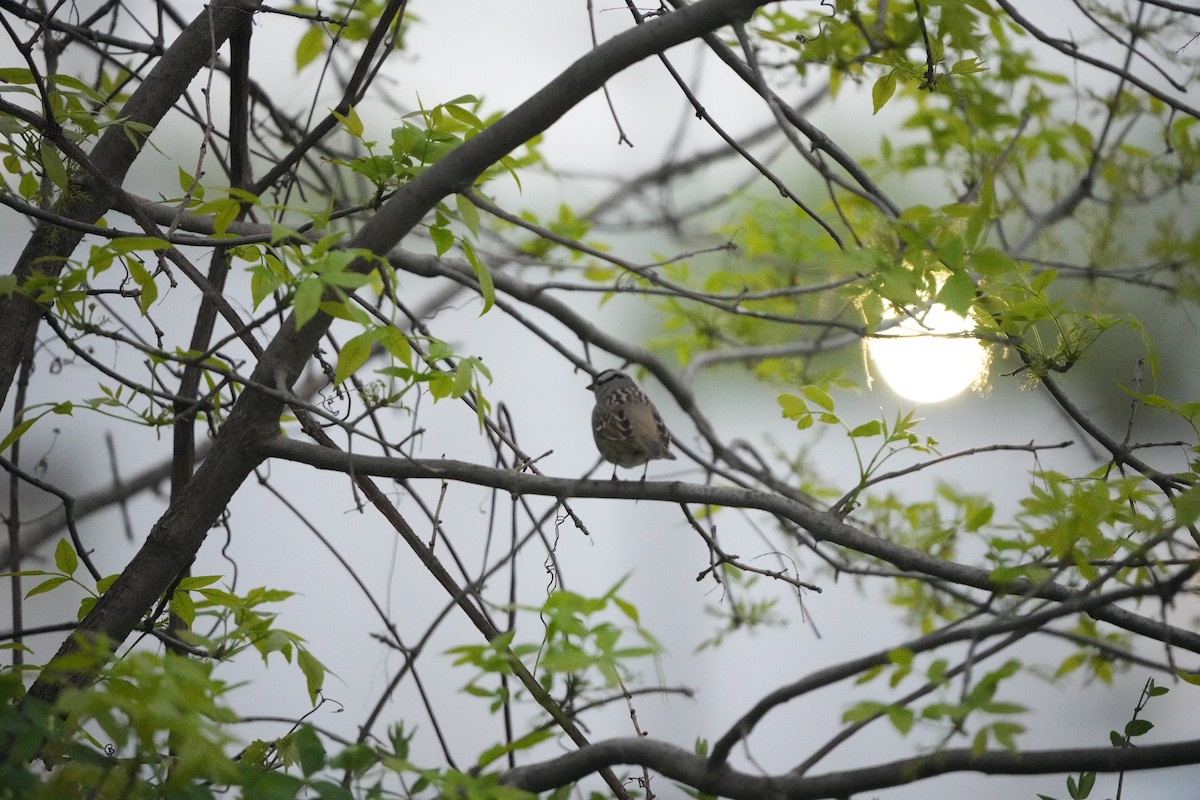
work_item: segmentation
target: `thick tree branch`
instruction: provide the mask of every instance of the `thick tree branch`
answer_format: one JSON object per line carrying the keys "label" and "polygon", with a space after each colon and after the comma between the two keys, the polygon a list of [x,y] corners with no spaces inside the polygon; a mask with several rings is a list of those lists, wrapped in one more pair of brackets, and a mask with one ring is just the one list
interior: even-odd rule
{"label": "thick tree branch", "polygon": [[[264,444],[263,455],[304,463],[319,469],[405,480],[425,478],[458,481],[505,490],[515,495],[539,495],[563,499],[581,497],[650,500],[761,510],[790,521],[809,532],[817,541],[826,542],[890,563],[900,569],[926,575],[989,592],[1001,592],[1062,602],[1079,596],[1079,592],[1055,583],[1034,583],[1024,579],[997,587],[987,570],[956,563],[882,539],[851,526],[832,513],[820,511],[778,493],[735,487],[678,482],[579,480],[549,477],[449,460],[403,459],[352,454],[277,436]],[[1200,654],[1200,634],[1134,614],[1113,605],[1089,611],[1092,616],[1129,631]]]}
{"label": "thick tree branch", "polygon": [[1123,748],[1106,747],[1015,752],[993,750],[976,756],[968,749],[944,750],[933,754],[811,777],[751,775],[725,766],[710,770],[704,757],[665,742],[630,737],[606,740],[541,763],[518,767],[501,774],[501,782],[533,792],[543,792],[578,781],[601,768],[623,765],[645,766],[666,777],[709,794],[736,800],[817,800],[821,798],[844,797],[905,784],[954,772],[975,772],[992,775],[1031,775],[1081,771],[1114,772],[1165,768],[1195,763],[1200,740],[1182,741],[1169,744]]}

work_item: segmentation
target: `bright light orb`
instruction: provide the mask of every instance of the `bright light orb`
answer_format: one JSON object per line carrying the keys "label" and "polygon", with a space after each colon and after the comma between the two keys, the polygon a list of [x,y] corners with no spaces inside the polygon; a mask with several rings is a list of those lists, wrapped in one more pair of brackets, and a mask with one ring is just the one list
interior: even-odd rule
{"label": "bright light orb", "polygon": [[987,365],[987,352],[974,338],[953,336],[972,331],[974,321],[963,317],[939,304],[933,304],[920,321],[908,318],[881,337],[867,340],[867,349],[879,373],[891,389],[903,398],[920,403],[934,403],[947,400],[981,382]]}

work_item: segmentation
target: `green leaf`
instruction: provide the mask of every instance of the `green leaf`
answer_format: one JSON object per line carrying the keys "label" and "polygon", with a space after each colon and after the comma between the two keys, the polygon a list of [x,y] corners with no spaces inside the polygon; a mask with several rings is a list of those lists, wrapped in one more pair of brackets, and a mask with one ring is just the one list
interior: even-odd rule
{"label": "green leaf", "polygon": [[193,626],[195,621],[196,612],[194,602],[187,591],[176,591],[173,595],[171,600],[170,607],[171,612],[180,618],[190,630]]}
{"label": "green leaf", "polygon": [[378,329],[379,340],[388,353],[402,363],[410,367],[412,366],[412,349],[409,340],[401,331],[394,327],[389,326]]}
{"label": "green leaf", "polygon": [[429,229],[429,235],[435,246],[435,251],[438,256],[444,255],[454,244],[455,238],[453,234],[449,229],[439,226],[434,226]]}
{"label": "green leaf", "polygon": [[473,113],[469,110],[463,107],[460,103],[477,103],[478,101],[474,96],[464,96],[463,97],[444,105],[444,107],[448,114],[455,119],[465,124],[470,128],[476,130],[480,129],[485,126],[482,121]]}
{"label": "green leaf", "polygon": [[1095,777],[1095,772],[1091,773],[1081,773],[1078,781],[1072,776],[1068,776],[1066,781],[1069,795],[1074,800],[1084,800],[1089,796],[1094,785]]}
{"label": "green leaf", "polygon": [[221,575],[211,575],[207,576],[189,576],[181,579],[178,585],[178,589],[182,591],[192,591],[212,584],[222,579]]}
{"label": "green leaf", "polygon": [[298,331],[318,313],[324,289],[323,283],[317,277],[310,277],[302,282],[297,289],[293,301],[293,307],[296,318],[296,325]]}
{"label": "green leaf", "polygon": [[947,279],[939,291],[936,299],[945,307],[965,318],[970,310],[976,294],[976,285],[965,272],[955,272]]}
{"label": "green leaf", "polygon": [[478,238],[480,221],[478,209],[468,198],[461,194],[456,194],[455,198],[457,210],[464,223],[473,236]]}
{"label": "green leaf", "polygon": [[465,254],[480,285],[480,292],[484,301],[484,305],[480,315],[486,314],[495,303],[495,293],[493,281],[489,271],[476,254],[473,246],[467,240],[462,240],[460,243]]}
{"label": "green leaf", "polygon": [[1033,292],[1040,293],[1046,289],[1057,277],[1057,270],[1047,269],[1037,274],[1031,282],[1030,287]]}
{"label": "green leaf", "polygon": [[998,277],[1016,271],[1016,263],[1005,253],[994,247],[987,247],[973,254],[970,263],[973,269],[985,277]]}
{"label": "green leaf", "polygon": [[0,453],[4,452],[14,443],[39,419],[41,415],[26,418],[22,421],[0,441]]}
{"label": "green leaf", "polygon": [[995,738],[1002,746],[1011,751],[1016,752],[1017,750],[1015,735],[1025,732],[1025,727],[1018,723],[1001,721],[994,723],[991,727],[992,733]]}
{"label": "green leaf", "polygon": [[356,372],[369,359],[375,339],[372,331],[368,331],[352,338],[345,343],[340,350],[335,376],[335,385],[339,385]]}
{"label": "green leaf", "polygon": [[555,736],[554,731],[547,729],[536,730],[509,743],[503,743],[495,745],[485,750],[478,759],[477,766],[483,768],[505,754],[530,748]]}
{"label": "green leaf", "polygon": [[297,656],[297,664],[306,677],[308,691],[312,702],[316,702],[320,691],[323,686],[324,678],[327,672],[325,666],[306,649],[299,649]]}
{"label": "green leaf", "polygon": [[863,438],[881,435],[883,431],[882,423],[878,420],[871,420],[856,427],[849,432],[849,436],[855,438]]}
{"label": "green leaf", "polygon": [[78,557],[70,542],[66,539],[60,539],[56,547],[54,558],[56,567],[63,573],[69,576],[73,575],[78,567],[79,563]]}
{"label": "green leaf", "polygon": [[984,67],[982,62],[976,57],[969,57],[971,58],[961,59],[953,64],[950,70],[951,74],[964,75],[973,74],[986,71],[986,67]]}
{"label": "green leaf", "polygon": [[897,86],[897,82],[895,72],[891,71],[881,76],[875,83],[872,88],[873,113],[877,113],[888,101],[893,96]]}
{"label": "green leaf", "polygon": [[37,194],[39,189],[38,180],[33,172],[25,172],[21,177],[18,185],[19,191],[22,197],[27,200],[34,198]]}
{"label": "green leaf", "polygon": [[1147,720],[1137,719],[1128,721],[1124,728],[1125,736],[1130,738],[1143,735],[1149,732],[1154,727],[1153,723]]}
{"label": "green leaf", "polygon": [[971,748],[973,756],[977,757],[983,754],[987,750],[988,728],[983,728],[977,732],[973,738]]}
{"label": "green leaf", "polygon": [[255,268],[251,271],[251,288],[252,308],[256,310],[265,298],[269,296],[282,284],[282,280],[268,268],[260,266]]}
{"label": "green leaf", "polygon": [[1060,665],[1055,674],[1055,679],[1060,678],[1076,670],[1084,664],[1088,658],[1087,653],[1075,653],[1065,659]]}
{"label": "green leaf", "polygon": [[63,576],[56,576],[47,579],[41,582],[26,592],[25,597],[27,599],[36,595],[45,593],[51,591],[70,579]]}
{"label": "green leaf", "polygon": [[294,743],[300,766],[305,776],[310,776],[325,766],[326,758],[326,752],[323,744],[310,726],[304,724],[294,733]]}
{"label": "green leaf", "polygon": [[787,419],[797,420],[806,417],[811,416],[807,403],[801,398],[793,394],[784,393],[777,396],[777,401],[782,410],[782,416]]}
{"label": "green leaf", "polygon": [[888,705],[875,701],[860,701],[843,713],[842,722],[860,722],[875,718],[879,714],[887,712]]}
{"label": "green leaf", "polygon": [[829,412],[834,411],[834,402],[831,396],[821,389],[815,386],[810,385],[802,388],[802,392],[807,399]]}
{"label": "green leaf", "polygon": [[179,184],[182,191],[186,194],[190,192],[197,200],[203,200],[203,186],[195,181],[194,177],[180,166],[178,169]]}
{"label": "green leaf", "polygon": [[143,315],[147,313],[150,307],[157,298],[158,294],[157,285],[152,276],[137,257],[130,257],[125,259],[125,263],[130,275],[138,286],[140,291],[138,301],[139,307]]}
{"label": "green leaf", "polygon": [[361,139],[363,133],[365,129],[361,119],[357,113],[354,107],[350,106],[345,116],[335,110],[331,110],[331,114],[342,123],[343,127],[351,136]]}
{"label": "green leaf", "polygon": [[902,734],[907,734],[911,729],[914,723],[914,712],[908,708],[896,706],[889,706],[886,713],[893,726]]}
{"label": "green leaf", "polygon": [[325,48],[325,34],[321,25],[313,24],[302,36],[297,46],[296,53],[296,64],[297,70],[301,70],[324,52]]}
{"label": "green leaf", "polygon": [[109,247],[115,252],[122,255],[137,251],[153,251],[170,249],[170,243],[160,238],[147,236],[145,237],[120,237],[111,241]]}
{"label": "green leaf", "polygon": [[58,152],[50,142],[43,140],[40,146],[40,160],[47,178],[57,187],[64,192],[68,190],[68,177],[66,168]]}
{"label": "green leaf", "polygon": [[36,81],[30,69],[26,68],[9,67],[7,68],[0,68],[0,82],[9,83],[20,85],[36,83]]}
{"label": "green leaf", "polygon": [[1175,525],[1179,527],[1186,527],[1200,519],[1200,487],[1194,486],[1171,499],[1176,514]]}
{"label": "green leaf", "polygon": [[1200,686],[1200,672],[1195,673],[1191,673],[1181,670],[1176,670],[1175,675],[1187,683]]}

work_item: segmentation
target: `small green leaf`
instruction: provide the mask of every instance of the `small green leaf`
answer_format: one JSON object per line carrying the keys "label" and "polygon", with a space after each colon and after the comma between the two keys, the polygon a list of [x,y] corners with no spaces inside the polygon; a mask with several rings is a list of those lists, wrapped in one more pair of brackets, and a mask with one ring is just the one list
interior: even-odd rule
{"label": "small green leaf", "polygon": [[325,766],[326,752],[323,744],[310,726],[304,725],[295,731],[294,742],[300,765],[305,777],[310,776]]}
{"label": "small green leaf", "polygon": [[878,420],[871,420],[856,427],[849,432],[849,436],[855,438],[865,438],[880,435],[883,431],[882,423]]}
{"label": "small green leaf", "polygon": [[986,751],[987,747],[988,731],[986,727],[977,732],[973,738],[971,748],[973,756],[977,757],[981,755]]}
{"label": "small green leaf", "polygon": [[885,74],[876,81],[872,88],[873,113],[877,113],[888,101],[893,96],[897,86],[897,83],[894,71]]}
{"label": "small green leaf", "polygon": [[1095,779],[1095,773],[1081,773],[1080,777],[1078,781],[1072,776],[1068,776],[1066,781],[1069,795],[1074,800],[1085,800],[1090,795]]}
{"label": "small green leaf", "polygon": [[1031,290],[1036,293],[1040,293],[1050,285],[1057,278],[1057,270],[1047,269],[1037,274],[1032,281],[1030,285]]}
{"label": "small green leaf", "polygon": [[1200,519],[1200,487],[1193,486],[1181,494],[1170,499],[1176,513],[1175,525],[1181,527],[1188,526]]}
{"label": "small green leaf", "polygon": [[186,194],[190,193],[196,200],[203,200],[203,186],[195,181],[194,176],[187,172],[180,166],[178,172],[181,190]]}
{"label": "small green leaf", "polygon": [[7,68],[0,68],[0,82],[16,84],[20,85],[25,84],[34,84],[36,81],[30,69],[26,68],[9,67]]}
{"label": "small green leaf", "polygon": [[1007,254],[995,247],[986,247],[973,254],[970,261],[971,267],[981,275],[985,277],[996,277],[1007,274],[1016,270],[1016,264]]}
{"label": "small green leaf", "polygon": [[480,316],[487,313],[495,303],[495,291],[493,281],[489,271],[476,254],[473,246],[467,240],[462,240],[460,243],[465,254],[479,283],[480,290],[484,303]]}
{"label": "small green leaf", "polygon": [[63,573],[69,576],[74,574],[79,564],[78,557],[70,542],[66,539],[60,539],[56,547],[54,558],[57,568]]}
{"label": "small green leaf", "polygon": [[64,163],[54,146],[49,141],[42,141],[40,148],[40,160],[47,178],[57,187],[64,192],[68,189],[68,180],[67,171]]}
{"label": "small green leaf", "polygon": [[365,129],[361,119],[352,105],[344,115],[335,110],[331,110],[331,114],[340,121],[347,132],[352,136],[356,138],[361,138]]}
{"label": "small green leaf", "polygon": [[1194,685],[1200,685],[1200,672],[1195,673],[1191,673],[1181,670],[1176,670],[1175,675],[1187,683]]}
{"label": "small green leaf", "polygon": [[119,237],[111,241],[110,246],[113,251],[119,254],[125,254],[137,251],[153,251],[167,249],[171,247],[170,243],[158,237],[134,237]]}
{"label": "small green leaf", "polygon": [[821,389],[815,386],[810,385],[804,387],[801,391],[807,399],[829,412],[834,411],[834,402],[831,396]]}
{"label": "small green leaf", "polygon": [[170,607],[171,612],[181,619],[190,630],[194,624],[196,613],[194,602],[187,591],[176,591],[172,597]]}
{"label": "small green leaf", "polygon": [[296,55],[297,70],[302,69],[322,54],[325,48],[325,35],[322,26],[314,23],[302,36],[297,46]]}
{"label": "small green leaf", "polygon": [[480,755],[477,766],[483,768],[505,754],[530,748],[555,736],[554,731],[547,729],[541,729],[529,733],[510,743],[503,743],[495,745],[487,749]]}
{"label": "small green leaf", "polygon": [[322,687],[327,670],[323,664],[306,649],[300,649],[297,656],[297,663],[306,678],[307,686],[311,701],[315,703]]}
{"label": "small green leaf", "polygon": [[914,712],[910,709],[897,706],[889,706],[886,713],[893,726],[902,734],[907,734],[911,729],[914,723]]}
{"label": "small green leaf", "polygon": [[137,257],[129,257],[124,260],[131,277],[138,286],[140,291],[138,302],[141,311],[144,316],[158,296],[158,287],[152,276]]}
{"label": "small green leaf", "polygon": [[21,177],[18,186],[21,196],[25,199],[33,199],[37,194],[39,189],[38,180],[33,172],[25,172]]}
{"label": "small green leaf", "polygon": [[1124,730],[1125,736],[1130,738],[1143,735],[1147,733],[1154,727],[1153,723],[1147,720],[1135,719],[1129,721],[1125,726]]}
{"label": "small green leaf", "polygon": [[886,713],[888,705],[875,701],[861,701],[843,713],[842,722],[860,722],[872,719],[882,713]]}
{"label": "small green leaf", "polygon": [[435,251],[438,256],[444,255],[453,245],[455,238],[450,230],[444,227],[438,226],[434,226],[429,229],[429,235],[435,246]]}
{"label": "small green leaf", "polygon": [[4,452],[14,443],[42,416],[40,415],[24,419],[0,441],[0,453]]}
{"label": "small green leaf", "polygon": [[461,194],[456,194],[455,198],[457,210],[464,223],[473,236],[478,238],[480,221],[479,214],[477,207],[472,203],[470,199]]}
{"label": "small green leaf", "polygon": [[477,99],[471,96],[464,96],[464,97],[446,104],[444,108],[451,117],[465,124],[472,129],[477,130],[483,128],[483,122],[472,112],[460,105],[461,102],[466,102],[477,103]]}
{"label": "small green leaf", "polygon": [[394,327],[389,326],[378,329],[379,340],[386,350],[395,358],[402,363],[410,367],[412,366],[412,349],[409,340],[401,331]]}
{"label": "small green leaf", "polygon": [[324,286],[318,278],[310,277],[302,282],[297,289],[293,301],[293,306],[296,319],[297,330],[300,329],[318,313],[321,299],[324,291]]}
{"label": "small green leaf", "polygon": [[950,310],[963,317],[967,315],[975,298],[976,288],[974,283],[965,272],[956,272],[949,277],[942,286],[937,295],[937,301]]}
{"label": "small green leaf", "polygon": [[32,588],[25,594],[25,598],[27,599],[36,595],[45,593],[50,591],[69,580],[66,576],[57,576],[46,579]]}
{"label": "small green leaf", "polygon": [[182,591],[192,591],[214,583],[221,580],[222,576],[218,575],[211,575],[207,576],[191,576],[181,579],[177,588]]}
{"label": "small green leaf", "polygon": [[369,359],[375,339],[370,330],[352,338],[343,345],[339,354],[335,377],[335,385],[339,385],[358,370]]}
{"label": "small green leaf", "polygon": [[784,393],[777,396],[777,402],[781,406],[783,418],[797,420],[811,415],[806,402],[801,398],[793,394]]}

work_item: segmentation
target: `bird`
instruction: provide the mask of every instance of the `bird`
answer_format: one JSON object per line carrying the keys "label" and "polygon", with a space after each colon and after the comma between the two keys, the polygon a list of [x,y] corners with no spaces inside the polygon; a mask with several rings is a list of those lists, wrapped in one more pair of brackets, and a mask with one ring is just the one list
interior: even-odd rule
{"label": "bird", "polygon": [[671,436],[659,413],[651,401],[625,372],[614,369],[606,369],[598,374],[587,388],[595,392],[596,402],[592,414],[592,430],[595,443],[602,457],[614,465],[612,480],[616,480],[617,467],[630,468],[645,464],[642,478],[644,482],[649,461],[655,459],[675,459],[675,455],[670,452]]}

